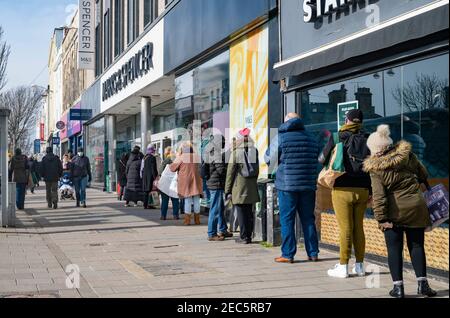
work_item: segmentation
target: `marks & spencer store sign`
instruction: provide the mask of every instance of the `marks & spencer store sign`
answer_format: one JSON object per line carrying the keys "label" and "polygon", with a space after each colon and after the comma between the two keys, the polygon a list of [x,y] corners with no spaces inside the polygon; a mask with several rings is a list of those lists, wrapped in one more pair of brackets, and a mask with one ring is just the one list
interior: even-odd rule
{"label": "marks & spencer store sign", "polygon": [[102,98],[104,102],[124,88],[125,90],[127,86],[146,74],[153,68],[153,43],[149,42],[123,65],[119,69],[119,70],[111,75],[102,85]]}
{"label": "marks & spencer store sign", "polygon": [[143,90],[150,87],[155,82],[161,79],[164,75],[164,19],[161,19],[155,26],[144,35],[119,59],[104,73],[101,79],[101,112],[105,112],[111,108],[121,104],[128,98],[142,94]]}

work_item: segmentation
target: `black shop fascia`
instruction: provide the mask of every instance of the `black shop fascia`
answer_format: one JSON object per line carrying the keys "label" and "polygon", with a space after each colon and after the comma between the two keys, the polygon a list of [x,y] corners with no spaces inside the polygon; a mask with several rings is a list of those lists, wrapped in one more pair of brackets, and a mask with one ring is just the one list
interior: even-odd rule
{"label": "black shop fascia", "polygon": [[149,42],[123,65],[120,69],[109,77],[102,85],[102,100],[105,101],[118,93],[136,80],[148,73],[153,67],[153,54],[154,50],[153,43]]}

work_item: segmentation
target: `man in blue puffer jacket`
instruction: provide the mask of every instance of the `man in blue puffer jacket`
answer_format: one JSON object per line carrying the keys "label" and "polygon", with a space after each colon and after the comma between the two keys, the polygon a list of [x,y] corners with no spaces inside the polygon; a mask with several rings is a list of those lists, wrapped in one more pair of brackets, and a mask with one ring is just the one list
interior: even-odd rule
{"label": "man in blue puffer jacket", "polygon": [[319,252],[318,239],[314,214],[317,186],[319,146],[315,138],[306,131],[302,120],[298,114],[292,113],[286,116],[285,123],[280,126],[278,135],[272,142],[265,156],[266,163],[270,166],[277,162],[278,166],[275,185],[278,192],[282,235],[282,256],[274,261],[278,263],[293,263],[297,250],[297,242],[295,232],[295,226],[296,214],[299,213],[304,234],[306,251],[310,261],[317,261]]}

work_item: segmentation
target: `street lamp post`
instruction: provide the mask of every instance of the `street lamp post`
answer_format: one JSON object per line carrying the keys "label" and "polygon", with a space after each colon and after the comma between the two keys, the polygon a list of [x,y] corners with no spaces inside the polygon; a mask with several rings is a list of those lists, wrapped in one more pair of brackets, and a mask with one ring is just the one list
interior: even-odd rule
{"label": "street lamp post", "polygon": [[8,226],[8,213],[10,204],[14,204],[13,202],[9,202],[8,175],[8,119],[10,114],[10,110],[6,109],[0,108],[0,156],[1,188],[1,197],[0,226],[3,227]]}

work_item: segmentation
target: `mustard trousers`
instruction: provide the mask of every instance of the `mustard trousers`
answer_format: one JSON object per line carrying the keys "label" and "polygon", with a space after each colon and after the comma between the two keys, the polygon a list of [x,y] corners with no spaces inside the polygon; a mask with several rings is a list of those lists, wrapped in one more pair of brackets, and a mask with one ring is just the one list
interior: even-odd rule
{"label": "mustard trousers", "polygon": [[361,263],[364,261],[366,244],[363,224],[366,209],[368,204],[369,194],[369,190],[361,188],[335,188],[332,192],[332,201],[338,223],[340,235],[340,264],[344,265],[348,264],[352,254],[352,247],[354,247],[355,252],[356,262]]}

